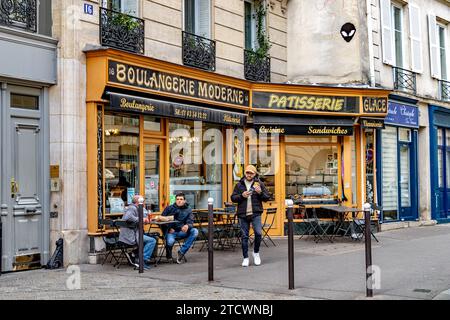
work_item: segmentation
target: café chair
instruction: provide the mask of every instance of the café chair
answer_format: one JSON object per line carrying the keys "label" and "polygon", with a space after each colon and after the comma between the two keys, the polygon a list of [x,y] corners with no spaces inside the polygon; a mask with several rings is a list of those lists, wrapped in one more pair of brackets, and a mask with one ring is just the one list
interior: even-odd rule
{"label": "caf\u00e9 chair", "polygon": [[262,241],[268,248],[268,246],[265,240],[268,239],[266,240],[270,241],[275,247],[276,245],[272,239],[269,234],[270,229],[272,228],[275,221],[275,217],[277,212],[277,208],[267,208],[265,217],[264,222],[262,225]]}
{"label": "caf\u00e9 chair", "polygon": [[[109,233],[110,234],[104,233],[104,229],[102,229],[103,236],[102,237],[103,240],[105,245],[105,254],[102,262],[102,266],[107,260],[109,256],[110,258],[110,262],[114,261],[114,265],[116,265],[119,261],[115,253],[115,252],[119,250],[118,242],[119,236],[117,232]],[[107,219],[99,219],[99,226],[104,226],[113,227],[114,221],[115,220]]]}
{"label": "caf\u00e9 chair", "polygon": [[[366,228],[364,216],[363,217],[363,218],[354,217],[353,219],[354,227],[354,231],[356,235],[356,239],[354,240],[360,240],[364,239],[365,235],[365,232]],[[379,216],[382,209],[382,207],[374,203],[370,203],[372,211],[370,219],[370,232],[372,237],[378,242],[380,242],[379,241],[372,231],[372,222],[378,222],[379,220]]]}

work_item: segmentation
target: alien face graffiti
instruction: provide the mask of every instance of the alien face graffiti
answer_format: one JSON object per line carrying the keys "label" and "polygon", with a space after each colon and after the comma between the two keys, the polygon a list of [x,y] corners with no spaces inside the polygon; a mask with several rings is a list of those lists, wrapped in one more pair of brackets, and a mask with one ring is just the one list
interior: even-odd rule
{"label": "alien face graffiti", "polygon": [[356,27],[351,23],[345,23],[341,28],[340,33],[346,42],[350,42],[355,34],[356,32]]}

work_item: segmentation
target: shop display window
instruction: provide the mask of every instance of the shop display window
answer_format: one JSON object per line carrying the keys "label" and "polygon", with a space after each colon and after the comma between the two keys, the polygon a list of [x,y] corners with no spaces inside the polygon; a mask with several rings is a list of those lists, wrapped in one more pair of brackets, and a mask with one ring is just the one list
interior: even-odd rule
{"label": "shop display window", "polygon": [[138,193],[139,187],[139,116],[134,116],[106,113],[104,117],[104,158],[105,164],[104,171],[106,210],[106,214],[119,213],[123,213],[124,208],[130,203],[133,195]]}
{"label": "shop display window", "polygon": [[208,205],[207,201],[210,196],[214,199],[214,207],[223,207],[222,192],[222,165],[223,161],[222,157],[223,139],[220,126],[204,123],[199,127],[194,127],[194,122],[170,122],[169,127],[169,152],[170,194],[170,203],[175,202],[175,195],[180,192],[184,193],[187,201],[193,209],[205,209]]}
{"label": "shop display window", "polygon": [[305,201],[309,199],[314,200],[318,199],[325,200],[325,199],[332,200],[336,199],[338,195],[338,150],[337,146],[321,145],[292,145],[288,144],[286,147],[285,167],[286,175],[286,198],[291,198],[298,202]]}

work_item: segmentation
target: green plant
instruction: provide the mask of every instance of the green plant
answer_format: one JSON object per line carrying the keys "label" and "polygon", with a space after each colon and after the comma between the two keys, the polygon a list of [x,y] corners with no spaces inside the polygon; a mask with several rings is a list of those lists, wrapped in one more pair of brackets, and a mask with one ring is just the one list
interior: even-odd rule
{"label": "green plant", "polygon": [[257,3],[255,3],[256,7],[255,13],[256,23],[256,33],[258,48],[254,51],[258,58],[262,58],[266,57],[271,47],[270,40],[269,42],[269,37],[266,33],[265,24],[265,18],[267,14],[267,10],[265,4],[264,6],[264,1],[260,1]]}
{"label": "green plant", "polygon": [[120,12],[121,11],[116,8],[112,8],[113,12],[111,12],[111,23],[116,26],[121,26],[125,28],[129,31],[133,31],[138,28],[140,26],[139,22],[136,18],[131,15],[131,12],[124,13]]}

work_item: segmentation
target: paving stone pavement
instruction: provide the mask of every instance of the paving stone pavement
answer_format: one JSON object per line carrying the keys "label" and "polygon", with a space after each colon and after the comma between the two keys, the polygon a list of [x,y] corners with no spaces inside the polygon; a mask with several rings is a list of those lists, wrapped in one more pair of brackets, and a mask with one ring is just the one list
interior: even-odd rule
{"label": "paving stone pavement", "polygon": [[[188,264],[161,264],[141,274],[124,264],[119,270],[107,264],[72,266],[68,269],[52,270],[39,270],[2,274],[0,278],[0,299],[80,299],[84,300],[101,299],[111,299],[216,300],[228,299],[235,300],[348,299],[353,300],[365,299],[365,266],[364,243],[337,238],[335,243],[324,242],[316,243],[310,239],[296,237],[294,244],[295,260],[295,290],[288,290],[287,238],[275,239],[277,246],[261,247],[262,266],[240,267],[242,256],[239,247],[234,251],[214,251],[214,282],[208,283],[208,255],[206,250],[199,252],[199,245],[190,250],[187,256]],[[380,268],[380,288],[374,290],[374,299],[415,300],[450,299],[450,253],[447,246],[450,241],[450,224],[387,231],[377,234],[380,242],[373,242],[373,263]],[[80,271],[79,283],[75,271]]]}

